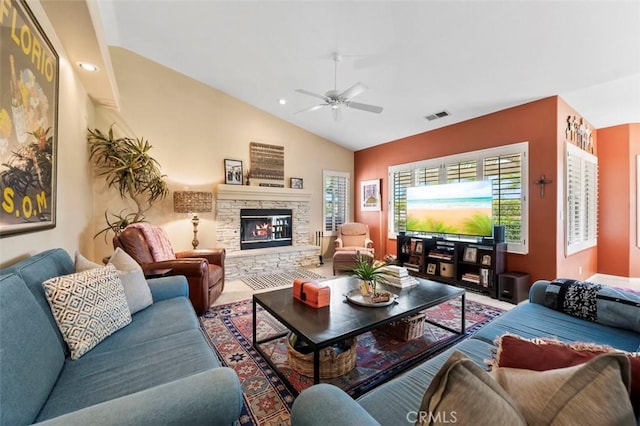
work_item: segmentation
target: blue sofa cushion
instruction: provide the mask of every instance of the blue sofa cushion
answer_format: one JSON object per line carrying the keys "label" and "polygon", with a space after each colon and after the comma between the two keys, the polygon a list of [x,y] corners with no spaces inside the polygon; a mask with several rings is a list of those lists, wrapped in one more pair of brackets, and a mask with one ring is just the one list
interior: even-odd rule
{"label": "blue sofa cushion", "polygon": [[474,334],[474,338],[481,339],[489,343],[494,342],[496,338],[506,333],[519,335],[526,338],[543,337],[549,337],[568,342],[588,342],[603,345],[608,345],[629,352],[635,352],[640,342],[640,334],[634,331],[616,328],[584,320],[556,311],[535,303],[524,303],[513,308],[506,314],[500,317],[481,328]]}
{"label": "blue sofa cushion", "polygon": [[65,250],[57,248],[49,250],[39,253],[13,265],[3,269],[2,274],[14,273],[21,277],[27,285],[32,294],[54,330],[58,339],[59,343],[65,354],[69,354],[69,350],[60,332],[51,312],[50,307],[46,299],[42,283],[46,280],[58,276],[70,274],[75,272],[74,264],[71,258]]}
{"label": "blue sofa cushion", "polygon": [[64,354],[53,328],[21,278],[14,274],[0,276],[0,358],[0,425],[29,424],[33,422],[52,389],[63,366]]}
{"label": "blue sofa cushion", "polygon": [[545,305],[550,308],[579,318],[611,326],[640,332],[640,294],[599,284],[569,279],[556,279],[548,284],[545,291]]}
{"label": "blue sofa cushion", "polygon": [[127,326],[117,331],[85,355],[89,357],[118,349],[128,348],[138,344],[148,342],[158,338],[189,330],[199,330],[199,324],[188,297],[177,297],[157,302],[147,308],[132,315],[132,322]]}
{"label": "blue sofa cushion", "polygon": [[199,330],[188,330],[151,341],[98,354],[91,354],[74,361],[67,359],[57,382],[38,417],[38,421],[41,421],[148,389],[199,373],[220,366]]}

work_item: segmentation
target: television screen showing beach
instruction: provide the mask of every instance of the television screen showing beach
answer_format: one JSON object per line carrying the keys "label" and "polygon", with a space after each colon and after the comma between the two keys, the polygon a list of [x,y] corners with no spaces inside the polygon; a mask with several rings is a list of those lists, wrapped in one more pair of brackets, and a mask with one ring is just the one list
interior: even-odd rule
{"label": "television screen showing beach", "polygon": [[490,180],[415,187],[407,188],[407,231],[446,234],[454,234],[480,236],[491,236],[493,228],[492,217],[492,186]]}

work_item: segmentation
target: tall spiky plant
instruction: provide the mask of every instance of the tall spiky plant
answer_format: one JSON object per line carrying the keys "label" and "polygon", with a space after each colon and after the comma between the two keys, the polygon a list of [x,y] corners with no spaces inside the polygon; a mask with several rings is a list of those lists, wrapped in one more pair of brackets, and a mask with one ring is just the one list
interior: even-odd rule
{"label": "tall spiky plant", "polygon": [[87,138],[90,151],[90,159],[96,167],[97,175],[105,178],[108,187],[117,190],[122,199],[131,199],[136,204],[136,211],[127,213],[125,209],[116,214],[110,213],[114,220],[109,220],[109,213],[105,210],[105,218],[107,226],[98,232],[94,237],[104,233],[106,238],[110,230],[117,234],[129,224],[144,221],[146,212],[152,207],[155,202],[164,199],[168,193],[168,188],[161,172],[159,163],[148,154],[152,146],[145,138],[114,137],[113,123],[106,134],[97,129],[88,129],[89,134]]}

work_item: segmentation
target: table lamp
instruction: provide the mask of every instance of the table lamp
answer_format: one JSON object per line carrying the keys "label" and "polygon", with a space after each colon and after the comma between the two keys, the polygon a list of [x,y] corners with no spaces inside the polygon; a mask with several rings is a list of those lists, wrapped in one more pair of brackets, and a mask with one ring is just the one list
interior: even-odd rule
{"label": "table lamp", "polygon": [[194,228],[193,232],[194,236],[192,242],[193,250],[197,249],[199,242],[197,238],[197,229],[199,221],[198,213],[212,212],[212,192],[185,191],[174,191],[174,211],[178,213],[192,213],[192,223]]}

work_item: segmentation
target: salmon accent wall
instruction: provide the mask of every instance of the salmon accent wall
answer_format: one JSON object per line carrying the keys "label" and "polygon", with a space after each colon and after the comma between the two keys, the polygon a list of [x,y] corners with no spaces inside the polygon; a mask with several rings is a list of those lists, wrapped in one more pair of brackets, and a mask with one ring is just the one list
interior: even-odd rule
{"label": "salmon accent wall", "polygon": [[[387,253],[396,254],[396,239],[387,237],[389,191],[388,167],[395,165],[527,141],[529,146],[529,254],[507,254],[507,270],[520,271],[530,273],[532,280],[556,278],[559,269],[567,276],[578,277],[578,263],[583,266],[583,275],[595,273],[597,255],[595,250],[586,250],[564,259],[564,227],[560,220],[559,187],[564,167],[564,128],[567,115],[579,115],[558,97],[554,96],[515,107],[442,128],[401,139],[356,152],[354,156],[354,188],[359,188],[361,180],[382,179],[383,212],[362,212],[356,207],[355,220],[369,225],[377,256],[381,257]],[[538,186],[532,183],[542,174],[553,182],[545,188],[545,197],[541,199]],[[356,192],[355,205],[360,206],[360,194]]]}
{"label": "salmon accent wall", "polygon": [[598,136],[601,143],[599,151],[599,168],[600,172],[599,185],[599,213],[600,223],[598,245],[598,272],[602,273],[627,277],[640,277],[640,249],[637,245],[637,186],[636,182],[637,164],[636,156],[640,154],[640,124],[627,124],[598,130]]}
{"label": "salmon accent wall", "polygon": [[638,198],[640,198],[640,189],[637,184],[640,172],[637,158],[640,154],[640,123],[629,124],[630,163],[631,163],[630,195],[631,199],[630,214],[631,219],[629,248],[630,258],[630,271],[629,276],[632,277],[640,278],[640,236],[638,232],[640,210],[638,212]]}

